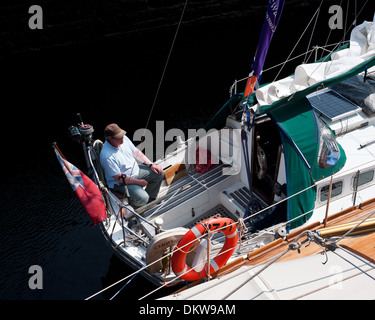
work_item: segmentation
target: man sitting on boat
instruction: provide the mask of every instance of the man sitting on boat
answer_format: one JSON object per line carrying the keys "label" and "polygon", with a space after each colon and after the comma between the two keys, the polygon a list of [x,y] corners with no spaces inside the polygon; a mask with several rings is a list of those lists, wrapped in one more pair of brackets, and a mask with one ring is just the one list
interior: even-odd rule
{"label": "man sitting on boat", "polygon": [[[120,128],[117,124],[113,123],[106,126],[104,131],[105,139],[106,140],[100,154],[100,162],[104,170],[108,186],[112,189],[125,195],[125,191],[126,185],[130,197],[129,202],[134,208],[138,208],[156,199],[162,181],[164,177],[163,169],[158,165],[153,164],[140,150],[136,148],[129,138],[126,136],[126,132]],[[136,160],[143,163],[139,165]]]}

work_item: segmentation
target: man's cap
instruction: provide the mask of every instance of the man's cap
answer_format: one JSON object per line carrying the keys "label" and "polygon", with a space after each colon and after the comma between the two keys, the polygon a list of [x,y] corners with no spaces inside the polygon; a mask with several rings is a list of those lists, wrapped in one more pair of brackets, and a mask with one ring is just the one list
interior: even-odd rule
{"label": "man's cap", "polygon": [[126,133],[126,131],[122,130],[116,123],[112,123],[112,124],[107,125],[104,130],[104,135],[107,137],[111,137],[117,139],[119,139],[123,137]]}

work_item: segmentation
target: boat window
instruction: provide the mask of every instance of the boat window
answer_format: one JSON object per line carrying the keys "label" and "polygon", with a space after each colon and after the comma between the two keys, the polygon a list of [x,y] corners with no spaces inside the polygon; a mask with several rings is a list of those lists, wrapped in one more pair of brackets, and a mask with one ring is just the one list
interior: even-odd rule
{"label": "boat window", "polygon": [[[343,190],[343,182],[341,181],[339,181],[332,184],[331,198],[333,198],[341,194]],[[328,200],[329,189],[330,185],[329,184],[327,185],[322,187],[320,193],[320,201],[323,202]]]}
{"label": "boat window", "polygon": [[[358,185],[359,188],[361,186],[372,181],[374,177],[374,170],[370,170],[359,174]],[[353,189],[355,189],[357,184],[357,175],[355,175],[353,181]]]}
{"label": "boat window", "polygon": [[336,164],[340,157],[340,151],[338,145],[334,136],[331,131],[318,116],[317,119],[320,135],[320,143],[319,148],[318,163],[319,167],[323,169],[328,168]]}

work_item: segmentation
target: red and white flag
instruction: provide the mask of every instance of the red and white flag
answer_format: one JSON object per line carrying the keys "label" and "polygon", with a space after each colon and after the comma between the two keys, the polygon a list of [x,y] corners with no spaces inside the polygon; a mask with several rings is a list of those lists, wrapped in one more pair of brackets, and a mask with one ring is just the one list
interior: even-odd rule
{"label": "red and white flag", "polygon": [[97,185],[89,178],[76,167],[61,156],[60,152],[54,147],[57,158],[69,182],[76,194],[79,200],[89,215],[95,225],[99,224],[102,221],[107,218],[106,206],[105,205],[104,200]]}

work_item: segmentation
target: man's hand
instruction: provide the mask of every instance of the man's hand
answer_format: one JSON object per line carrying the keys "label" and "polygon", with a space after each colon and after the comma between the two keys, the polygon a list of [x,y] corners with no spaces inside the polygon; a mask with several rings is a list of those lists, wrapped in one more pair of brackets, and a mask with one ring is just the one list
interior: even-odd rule
{"label": "man's hand", "polygon": [[147,186],[148,184],[148,182],[146,180],[142,179],[133,179],[137,181],[133,184],[136,184],[142,187],[142,188]]}
{"label": "man's hand", "polygon": [[161,166],[154,164],[153,163],[151,167],[150,167],[154,172],[158,174],[162,174],[163,172],[163,170]]}
{"label": "man's hand", "polygon": [[[133,184],[141,186],[142,188],[148,185],[148,183],[146,180],[142,179],[138,179],[120,174],[115,176],[114,177],[117,181],[121,183],[125,183],[129,185],[129,184]],[[125,176],[125,179],[124,177]]]}
{"label": "man's hand", "polygon": [[161,166],[153,164],[150,167],[150,165],[152,162],[138,149],[136,149],[133,153],[134,158],[140,162],[148,166],[157,174],[162,174],[163,172],[163,170]]}

